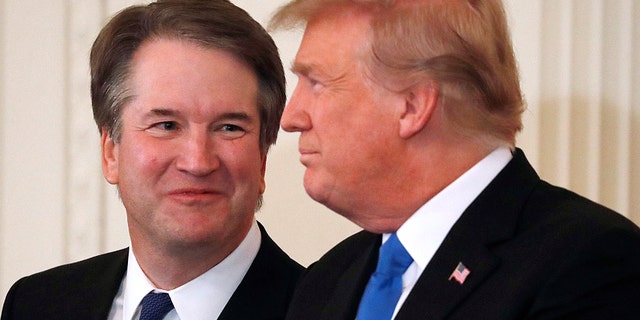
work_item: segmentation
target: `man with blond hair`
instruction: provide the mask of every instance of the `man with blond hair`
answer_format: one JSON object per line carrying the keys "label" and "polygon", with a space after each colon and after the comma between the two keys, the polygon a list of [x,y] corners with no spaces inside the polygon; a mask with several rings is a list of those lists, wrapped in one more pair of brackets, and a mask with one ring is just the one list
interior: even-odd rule
{"label": "man with blond hair", "polygon": [[524,106],[503,4],[498,0],[395,1],[296,0],[279,9],[271,23],[272,28],[306,27],[292,70],[298,77],[298,84],[284,112],[281,125],[285,131],[299,132],[300,160],[305,167],[304,186],[309,196],[365,229],[334,247],[308,270],[297,289],[287,319],[607,319],[638,319],[640,312],[640,229],[626,218],[576,194],[542,181],[515,143]]}

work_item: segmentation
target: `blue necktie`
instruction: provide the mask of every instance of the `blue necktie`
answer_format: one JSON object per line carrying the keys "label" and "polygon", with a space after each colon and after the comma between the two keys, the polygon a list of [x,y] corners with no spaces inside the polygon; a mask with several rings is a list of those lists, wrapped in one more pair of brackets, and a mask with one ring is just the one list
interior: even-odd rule
{"label": "blue necktie", "polygon": [[146,295],[143,299],[141,303],[142,307],[139,320],[159,320],[163,319],[166,314],[174,308],[174,307],[168,294],[166,293],[155,293],[152,291]]}
{"label": "blue necktie", "polygon": [[382,319],[387,320],[391,319],[397,303],[402,293],[402,276],[413,260],[409,254],[400,242],[394,232],[389,239],[381,246],[378,262],[376,270],[371,277],[366,287],[358,309],[357,320],[371,320]]}

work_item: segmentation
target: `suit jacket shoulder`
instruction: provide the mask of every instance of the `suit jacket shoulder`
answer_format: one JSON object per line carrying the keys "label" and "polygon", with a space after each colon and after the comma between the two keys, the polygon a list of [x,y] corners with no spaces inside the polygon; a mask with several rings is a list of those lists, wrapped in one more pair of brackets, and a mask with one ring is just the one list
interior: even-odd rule
{"label": "suit jacket shoulder", "polygon": [[125,272],[128,258],[128,249],[117,251],[101,255],[82,261],[61,266],[28,276],[21,279],[14,284],[8,293],[3,307],[1,320],[20,319],[20,320],[39,319],[106,319]]}
{"label": "suit jacket shoulder", "polygon": [[237,319],[284,319],[285,314],[297,282],[304,268],[288,256],[268,235],[263,226],[259,224],[261,235],[261,244],[258,253],[240,284],[232,296],[218,319],[232,320]]}
{"label": "suit jacket shoulder", "polygon": [[[640,229],[624,217],[571,191],[551,185],[541,180],[529,164],[521,150],[517,150],[513,159],[468,208],[451,230],[423,273],[395,319],[413,319],[425,317],[436,319],[599,319],[607,318],[634,319],[640,314],[640,304],[633,302],[631,297],[640,296]],[[450,279],[453,271],[461,261],[471,272],[462,284]]]}

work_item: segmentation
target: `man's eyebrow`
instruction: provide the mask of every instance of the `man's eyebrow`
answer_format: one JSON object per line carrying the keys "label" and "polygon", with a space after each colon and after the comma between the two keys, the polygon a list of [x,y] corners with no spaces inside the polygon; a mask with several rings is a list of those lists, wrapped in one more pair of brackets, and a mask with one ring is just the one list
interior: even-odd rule
{"label": "man's eyebrow", "polygon": [[294,61],[292,65],[290,70],[295,74],[299,76],[309,77],[313,78],[324,79],[328,81],[335,77],[332,77],[333,71],[329,68],[320,64],[311,62],[311,63],[304,62],[302,63],[296,62]]}
{"label": "man's eyebrow", "polygon": [[296,63],[294,62],[291,67],[290,70],[295,74],[307,75],[311,72],[312,68],[313,67],[307,64]]}
{"label": "man's eyebrow", "polygon": [[[231,112],[226,112],[215,115],[215,121],[228,121],[232,120],[245,122],[249,122],[253,121],[251,116],[245,112],[239,112],[229,111]],[[168,108],[157,108],[149,111],[144,117],[148,119],[152,119],[155,117],[175,117],[180,115],[181,111]]]}
{"label": "man's eyebrow", "polygon": [[156,108],[154,109],[153,109],[148,112],[148,116],[173,116],[178,114],[179,112],[175,110],[167,108]]}
{"label": "man's eyebrow", "polygon": [[247,121],[251,120],[251,118],[247,113],[243,112],[226,112],[228,113],[224,113],[218,118],[228,120],[234,120]]}
{"label": "man's eyebrow", "polygon": [[297,75],[310,76],[310,75],[315,76],[327,76],[327,72],[326,68],[321,65],[316,63],[298,62],[294,61],[290,69],[293,73]]}

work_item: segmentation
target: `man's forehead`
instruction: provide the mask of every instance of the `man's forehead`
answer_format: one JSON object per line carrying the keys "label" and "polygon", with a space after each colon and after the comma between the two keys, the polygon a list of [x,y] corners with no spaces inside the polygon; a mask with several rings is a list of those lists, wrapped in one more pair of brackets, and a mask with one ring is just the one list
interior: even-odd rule
{"label": "man's forehead", "polygon": [[371,38],[370,16],[360,12],[340,12],[331,15],[319,16],[311,21],[306,28],[295,60],[292,67],[293,71],[303,73],[316,69],[322,65],[314,59],[324,60],[327,55],[346,57],[348,56],[361,57],[357,52],[362,48],[369,49]]}

